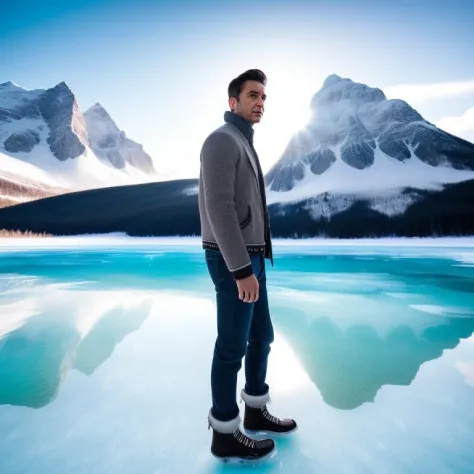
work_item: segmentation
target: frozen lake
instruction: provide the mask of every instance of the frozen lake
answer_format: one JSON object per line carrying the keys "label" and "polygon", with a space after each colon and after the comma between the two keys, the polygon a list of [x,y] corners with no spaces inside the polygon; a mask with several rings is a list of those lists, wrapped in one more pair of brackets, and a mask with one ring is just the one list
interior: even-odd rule
{"label": "frozen lake", "polygon": [[[209,373],[215,337],[215,295],[198,239],[136,239],[119,236],[102,237],[0,240],[0,474],[90,474],[225,473],[249,471],[256,473],[360,473],[435,474],[472,472],[474,453],[474,239],[450,239],[358,241],[274,241],[275,267],[266,261],[269,299],[276,335],[269,361],[270,411],[279,416],[296,418],[300,428],[290,439],[276,439],[278,454],[259,466],[223,466],[211,456],[207,416],[210,405]],[[243,386],[243,372],[239,374],[239,388]]]}

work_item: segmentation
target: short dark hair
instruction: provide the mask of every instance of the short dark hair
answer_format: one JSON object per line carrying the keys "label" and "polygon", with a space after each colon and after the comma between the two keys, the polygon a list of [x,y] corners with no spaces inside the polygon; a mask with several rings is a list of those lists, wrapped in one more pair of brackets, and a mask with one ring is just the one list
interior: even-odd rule
{"label": "short dark hair", "polygon": [[267,82],[267,78],[265,74],[261,70],[257,69],[249,69],[235,78],[229,83],[228,90],[228,94],[229,98],[233,97],[238,99],[242,89],[243,84],[247,81],[251,80],[259,82],[265,86]]}

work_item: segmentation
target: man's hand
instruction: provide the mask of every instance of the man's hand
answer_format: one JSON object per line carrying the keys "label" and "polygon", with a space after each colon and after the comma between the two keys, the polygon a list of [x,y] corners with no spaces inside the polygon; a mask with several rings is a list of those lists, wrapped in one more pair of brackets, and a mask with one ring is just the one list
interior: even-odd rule
{"label": "man's hand", "polygon": [[249,303],[256,302],[259,297],[259,284],[257,279],[254,274],[250,275],[250,276],[243,279],[236,280],[239,292],[239,299],[243,300],[244,302]]}

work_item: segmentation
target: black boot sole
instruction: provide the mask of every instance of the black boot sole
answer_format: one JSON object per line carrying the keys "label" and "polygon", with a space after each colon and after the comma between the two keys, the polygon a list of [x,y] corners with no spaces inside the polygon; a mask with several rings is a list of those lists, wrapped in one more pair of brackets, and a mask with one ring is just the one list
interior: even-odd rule
{"label": "black boot sole", "polygon": [[263,461],[269,460],[271,458],[275,455],[277,450],[275,445],[272,451],[258,458],[247,458],[235,456],[228,456],[226,457],[218,456],[211,451],[211,454],[219,461],[225,464],[258,464]]}
{"label": "black boot sole", "polygon": [[293,433],[297,431],[298,430],[298,426],[297,426],[291,430],[284,432],[279,432],[268,430],[250,430],[244,427],[244,429],[246,433],[259,436],[259,435],[277,437],[284,437]]}

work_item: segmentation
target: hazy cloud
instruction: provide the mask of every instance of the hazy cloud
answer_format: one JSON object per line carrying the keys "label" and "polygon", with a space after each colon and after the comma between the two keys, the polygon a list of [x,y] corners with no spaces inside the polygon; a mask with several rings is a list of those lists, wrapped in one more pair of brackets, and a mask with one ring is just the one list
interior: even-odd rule
{"label": "hazy cloud", "polygon": [[472,80],[425,84],[409,84],[389,86],[384,88],[384,92],[388,98],[395,98],[402,99],[411,104],[418,104],[438,99],[460,96],[471,93],[474,93],[474,79]]}
{"label": "hazy cloud", "polygon": [[474,107],[472,107],[467,110],[460,116],[447,116],[440,119],[436,125],[440,128],[448,132],[474,142]]}

